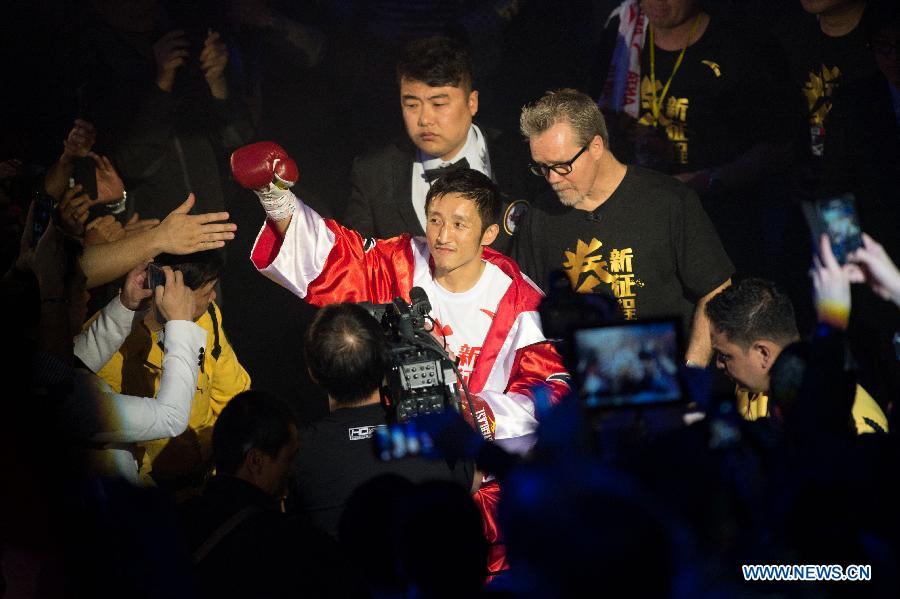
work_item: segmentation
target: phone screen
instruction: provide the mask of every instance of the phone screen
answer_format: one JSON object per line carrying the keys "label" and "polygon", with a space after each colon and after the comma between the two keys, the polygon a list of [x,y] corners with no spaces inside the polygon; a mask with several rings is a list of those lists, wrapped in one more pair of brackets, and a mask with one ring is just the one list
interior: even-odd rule
{"label": "phone screen", "polygon": [[822,234],[826,234],[830,241],[832,251],[839,264],[845,264],[849,254],[862,246],[861,229],[858,218],[853,194],[847,193],[842,195],[820,200],[813,202],[803,202],[802,208],[811,233],[814,252],[819,253],[819,241]]}
{"label": "phone screen", "polygon": [[679,323],[676,319],[659,319],[636,322],[617,323],[575,330],[574,335],[574,346],[577,358],[575,373],[582,405],[589,409],[679,402],[686,398],[678,369],[683,354]]}
{"label": "phone screen", "polygon": [[80,157],[75,159],[74,168],[74,183],[82,186],[82,192],[87,194],[92,200],[96,200],[98,196],[96,177],[96,165],[92,158],[88,157]]}
{"label": "phone screen", "polygon": [[845,264],[850,253],[862,247],[861,229],[857,215],[853,194],[846,194],[842,196],[825,200],[819,202],[819,212],[824,231],[828,235],[834,255],[840,264]]}

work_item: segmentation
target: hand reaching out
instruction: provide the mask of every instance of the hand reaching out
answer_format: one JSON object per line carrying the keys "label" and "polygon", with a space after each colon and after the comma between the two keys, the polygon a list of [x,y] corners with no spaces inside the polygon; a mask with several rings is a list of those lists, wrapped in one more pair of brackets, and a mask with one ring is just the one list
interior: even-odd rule
{"label": "hand reaching out", "polygon": [[158,236],[158,243],[159,251],[180,255],[188,254],[198,251],[220,248],[224,246],[226,240],[230,240],[234,238],[236,227],[233,223],[222,223],[230,217],[227,212],[208,213],[197,215],[188,214],[195,201],[194,194],[190,194],[185,202],[169,214],[158,227],[150,230]]}

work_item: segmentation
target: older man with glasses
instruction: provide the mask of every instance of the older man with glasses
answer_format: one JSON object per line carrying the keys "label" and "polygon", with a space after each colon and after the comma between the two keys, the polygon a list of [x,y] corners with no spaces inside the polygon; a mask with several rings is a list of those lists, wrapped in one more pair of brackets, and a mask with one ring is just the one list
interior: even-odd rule
{"label": "older man with glasses", "polygon": [[703,308],[706,302],[729,284],[734,268],[694,191],[670,176],[619,162],[610,151],[608,134],[601,111],[589,96],[570,88],[549,93],[522,111],[520,123],[522,133],[528,138],[533,162],[530,166],[532,173],[545,178],[560,201],[548,194],[536,200],[517,230],[513,253],[522,270],[545,288],[552,270],[561,269],[567,274],[573,289],[580,293],[610,293],[617,299],[626,320],[679,315],[690,334],[685,360],[692,365],[706,365],[711,357],[708,324]]}

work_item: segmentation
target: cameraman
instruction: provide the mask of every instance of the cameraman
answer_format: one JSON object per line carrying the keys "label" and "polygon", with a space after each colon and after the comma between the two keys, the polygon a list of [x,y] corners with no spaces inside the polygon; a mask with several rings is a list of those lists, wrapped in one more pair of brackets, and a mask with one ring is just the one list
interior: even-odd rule
{"label": "cameraman", "polygon": [[337,537],[338,523],[348,497],[359,485],[380,474],[396,473],[416,482],[433,479],[448,479],[470,488],[473,481],[473,469],[469,464],[432,461],[417,457],[388,462],[379,461],[371,441],[376,426],[387,424],[387,414],[381,403],[381,388],[388,366],[384,335],[377,321],[357,304],[329,304],[319,312],[308,329],[305,342],[305,358],[312,379],[324,388],[328,395],[330,415],[301,430],[299,436],[300,448],[295,470],[295,487],[289,498],[291,511],[304,512],[314,526]]}

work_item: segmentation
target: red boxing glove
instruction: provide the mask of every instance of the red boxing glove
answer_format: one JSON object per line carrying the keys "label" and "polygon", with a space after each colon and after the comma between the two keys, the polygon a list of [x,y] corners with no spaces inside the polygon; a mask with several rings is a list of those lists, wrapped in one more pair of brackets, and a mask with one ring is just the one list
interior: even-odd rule
{"label": "red boxing glove", "polygon": [[264,141],[252,144],[239,148],[232,153],[230,160],[231,169],[235,180],[244,188],[257,191],[267,189],[271,183],[282,189],[286,189],[295,184],[299,177],[298,169],[296,164],[282,147],[273,142]]}

